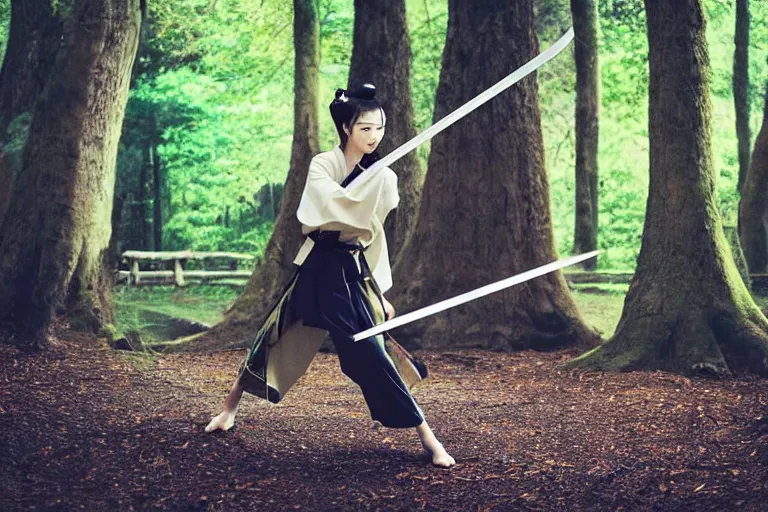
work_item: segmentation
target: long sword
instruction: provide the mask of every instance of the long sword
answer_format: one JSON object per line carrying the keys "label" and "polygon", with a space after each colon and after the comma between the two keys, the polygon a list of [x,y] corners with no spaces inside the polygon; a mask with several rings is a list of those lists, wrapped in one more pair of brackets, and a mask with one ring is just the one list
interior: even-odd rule
{"label": "long sword", "polygon": [[462,304],[495,292],[505,289],[588,259],[597,255],[600,251],[592,251],[583,254],[552,262],[516,275],[439,302],[385,322],[354,335],[354,341],[358,341],[381,333]]}
{"label": "long sword", "polygon": [[575,34],[572,26],[565,34],[546,50],[504,78],[416,136],[391,152],[367,168],[366,171],[348,185],[346,190],[352,190],[369,180],[380,169],[390,165],[420,145],[432,138],[440,132],[488,101],[526,76],[537,69],[560,53],[572,40]]}

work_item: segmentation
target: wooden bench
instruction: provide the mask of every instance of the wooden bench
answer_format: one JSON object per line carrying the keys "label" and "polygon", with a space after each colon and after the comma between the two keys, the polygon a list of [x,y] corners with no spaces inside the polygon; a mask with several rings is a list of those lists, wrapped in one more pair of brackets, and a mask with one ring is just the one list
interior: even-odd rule
{"label": "wooden bench", "polygon": [[[126,281],[128,284],[136,286],[145,281],[153,283],[168,283],[172,282],[179,287],[185,286],[188,279],[194,279],[206,282],[221,279],[248,279],[253,270],[238,270],[238,266],[243,262],[253,263],[255,257],[250,254],[227,252],[175,251],[161,252],[137,251],[129,250],[122,254],[122,263],[127,264],[130,270],[119,270],[117,278],[118,282]],[[227,269],[184,270],[184,265],[189,261],[201,261],[205,267],[205,262],[215,259],[227,260]],[[140,262],[152,262],[169,264],[173,261],[173,270],[140,270]]]}

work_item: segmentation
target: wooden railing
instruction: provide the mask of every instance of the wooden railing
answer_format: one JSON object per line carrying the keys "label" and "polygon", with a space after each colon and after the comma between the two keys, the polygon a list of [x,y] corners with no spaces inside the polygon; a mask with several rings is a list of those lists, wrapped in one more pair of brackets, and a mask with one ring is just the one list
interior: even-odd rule
{"label": "wooden railing", "polygon": [[[226,252],[211,252],[189,251],[159,252],[137,251],[130,250],[122,253],[122,261],[131,269],[118,271],[117,281],[126,283],[136,286],[143,282],[147,284],[161,284],[172,283],[178,286],[185,286],[188,280],[196,280],[204,282],[226,279],[248,279],[252,272],[251,268],[255,257],[249,254]],[[195,260],[203,261],[203,267],[210,266],[211,261],[226,261],[226,269],[219,268],[196,270],[188,270],[183,267],[188,263]],[[140,270],[140,262],[153,262],[155,267],[172,265],[172,269]],[[248,265],[248,270],[239,270],[237,266],[246,261]]]}
{"label": "wooden railing", "polygon": [[[125,251],[122,255],[122,261],[131,269],[118,271],[117,282],[124,282],[134,285],[144,282],[148,284],[161,284],[172,283],[178,286],[185,286],[188,279],[206,282],[231,279],[246,280],[252,275],[252,267],[255,257],[250,254],[227,252],[210,252],[188,251],[165,252]],[[630,283],[633,272],[612,272],[566,271],[565,278],[572,283]],[[185,270],[184,266],[188,261],[195,260],[206,262],[215,259],[227,261],[227,269]],[[761,294],[768,294],[768,274],[750,274],[753,292]],[[173,261],[173,269],[159,270],[140,270],[140,265],[143,261],[170,265]],[[239,270],[237,266],[246,261],[248,265],[248,270]]]}

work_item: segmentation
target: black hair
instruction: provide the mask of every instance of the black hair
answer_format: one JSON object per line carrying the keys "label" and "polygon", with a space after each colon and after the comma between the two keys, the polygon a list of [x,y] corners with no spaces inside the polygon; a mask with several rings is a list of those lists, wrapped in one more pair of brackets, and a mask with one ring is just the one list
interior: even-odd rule
{"label": "black hair", "polygon": [[[383,119],[383,110],[379,102],[375,99],[376,89],[372,84],[364,84],[361,86],[351,90],[336,89],[335,98],[331,103],[329,108],[340,139],[340,145],[343,151],[348,140],[348,136],[344,129],[345,124],[350,131],[362,113],[378,110],[382,110]],[[371,164],[380,158],[375,150],[372,154],[365,155],[359,164],[366,169]]]}

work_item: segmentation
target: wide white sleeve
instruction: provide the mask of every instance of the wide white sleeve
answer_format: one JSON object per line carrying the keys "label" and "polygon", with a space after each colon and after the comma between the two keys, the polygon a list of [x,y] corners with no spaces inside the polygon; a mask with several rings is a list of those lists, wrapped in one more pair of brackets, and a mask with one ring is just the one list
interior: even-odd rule
{"label": "wide white sleeve", "polygon": [[375,235],[370,245],[368,245],[365,251],[365,257],[374,278],[382,293],[384,293],[392,287],[393,283],[388,251],[388,246],[383,226],[376,218],[374,227],[375,231]]}
{"label": "wide white sleeve", "polygon": [[345,226],[371,233],[371,221],[379,210],[378,204],[384,184],[384,180],[371,180],[364,186],[349,192],[332,179],[333,173],[332,163],[317,155],[310,164],[306,183],[297,212],[298,219],[305,227],[306,232],[312,231],[319,228],[344,230]]}

